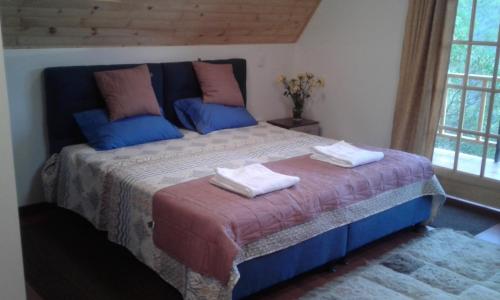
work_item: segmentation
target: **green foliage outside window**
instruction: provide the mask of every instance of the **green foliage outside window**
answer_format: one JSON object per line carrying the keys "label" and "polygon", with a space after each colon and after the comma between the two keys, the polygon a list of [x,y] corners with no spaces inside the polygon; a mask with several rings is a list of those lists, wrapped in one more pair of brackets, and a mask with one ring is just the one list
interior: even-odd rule
{"label": "green foliage outside window", "polygon": [[[481,41],[496,42],[498,38],[498,33],[500,22],[500,0],[477,0],[476,12],[472,41]],[[472,45],[469,69],[469,75],[480,75],[489,80],[485,81],[478,79],[469,79],[468,86],[491,88],[496,51],[496,46],[480,45]],[[467,90],[465,97],[465,105],[463,125],[463,129],[486,131],[486,112],[479,128],[478,127],[482,96],[486,96],[485,112],[489,109],[488,105],[490,94],[479,91]],[[453,39],[457,41],[469,41],[469,35],[472,7],[472,0],[459,0]],[[462,98],[462,89],[448,88],[447,94],[444,126],[459,128],[460,103]],[[467,45],[452,44],[448,73],[463,74],[465,70],[467,51]],[[498,93],[495,97],[490,133],[500,133],[500,97]],[[461,152],[478,156],[482,156],[483,150],[483,144],[461,143]],[[456,139],[444,138],[437,138],[435,147],[444,149],[455,150]],[[464,85],[462,77],[449,77],[448,84]],[[488,146],[488,157],[493,158],[495,151],[495,146]],[[500,88],[500,78],[498,78],[496,88]]]}

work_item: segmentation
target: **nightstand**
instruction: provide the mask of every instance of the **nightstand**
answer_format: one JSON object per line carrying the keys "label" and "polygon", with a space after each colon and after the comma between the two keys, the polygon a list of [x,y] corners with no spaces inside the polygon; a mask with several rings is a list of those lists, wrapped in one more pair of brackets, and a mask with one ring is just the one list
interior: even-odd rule
{"label": "nightstand", "polygon": [[283,128],[291,130],[298,131],[314,135],[320,135],[320,129],[318,121],[303,119],[299,120],[295,120],[292,118],[285,118],[283,119],[269,120],[267,122],[273,125]]}

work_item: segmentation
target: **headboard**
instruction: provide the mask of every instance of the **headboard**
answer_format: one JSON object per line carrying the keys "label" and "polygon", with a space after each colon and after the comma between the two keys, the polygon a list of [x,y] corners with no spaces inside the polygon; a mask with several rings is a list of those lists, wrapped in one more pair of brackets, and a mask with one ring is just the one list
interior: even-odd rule
{"label": "headboard", "polygon": [[[77,66],[65,67],[52,67],[44,70],[46,106],[46,113],[50,154],[59,152],[64,146],[86,142],[73,117],[74,113],[97,108],[104,108],[105,104],[96,84],[93,73],[99,71],[121,69],[133,67],[140,64],[121,65]],[[185,62],[153,63],[148,65],[151,75],[152,83],[158,102],[164,111],[165,117],[176,125],[180,126],[172,104],[179,99],[201,96],[201,91],[191,61]],[[228,59],[224,60],[209,60],[205,62],[221,64],[232,64],[235,76],[243,95],[246,105],[246,61],[242,59]]]}

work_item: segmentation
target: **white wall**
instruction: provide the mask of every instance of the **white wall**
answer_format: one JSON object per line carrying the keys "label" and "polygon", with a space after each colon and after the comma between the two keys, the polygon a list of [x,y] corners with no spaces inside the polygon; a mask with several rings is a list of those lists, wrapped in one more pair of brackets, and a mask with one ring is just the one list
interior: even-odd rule
{"label": "white wall", "polygon": [[22,257],[20,239],[20,234],[18,217],[16,187],[14,171],[9,110],[5,80],[4,65],[1,36],[0,32],[0,140],[0,245],[0,299],[20,300],[25,298]]}
{"label": "white wall", "polygon": [[305,30],[295,48],[294,68],[296,72],[309,71],[326,78],[325,99],[318,98],[304,115],[320,121],[325,136],[354,142],[386,147],[390,145],[394,106],[399,75],[399,68],[408,0],[323,0]]}
{"label": "white wall", "polygon": [[239,57],[247,59],[247,83],[248,109],[259,121],[286,116],[291,112],[286,102],[281,99],[279,87],[275,82],[278,73],[291,72],[294,45],[288,44],[281,45],[244,45],[157,47],[97,48],[71,49],[43,49],[5,50],[5,59],[9,94],[16,172],[20,206],[43,201],[39,170],[47,157],[46,132],[42,83],[42,70],[47,67],[58,66],[109,64],[180,61],[187,60],[228,58]]}
{"label": "white wall", "polygon": [[110,48],[7,50],[5,54],[11,113],[17,184],[20,206],[42,201],[42,197],[39,170],[47,156],[46,137],[41,72],[46,67],[55,66],[178,61],[185,60],[242,57],[248,60],[248,108],[257,119],[264,120],[290,115],[290,104],[280,95],[281,91],[274,80],[279,73],[292,74],[296,72],[310,71],[325,78],[327,84],[324,90],[317,94],[316,102],[306,110],[305,116],[320,120],[324,136],[378,146],[389,146],[397,85],[399,74],[399,66],[408,0],[323,0],[297,43],[280,45],[244,45]]}

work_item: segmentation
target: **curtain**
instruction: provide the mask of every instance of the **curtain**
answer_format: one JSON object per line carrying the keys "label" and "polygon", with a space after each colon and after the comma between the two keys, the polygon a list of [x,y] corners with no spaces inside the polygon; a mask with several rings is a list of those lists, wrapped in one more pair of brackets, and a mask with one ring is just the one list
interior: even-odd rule
{"label": "curtain", "polygon": [[454,24],[457,5],[457,0],[409,0],[409,4],[400,67],[400,74],[394,114],[391,147],[397,149],[423,155],[431,158],[442,106]]}

